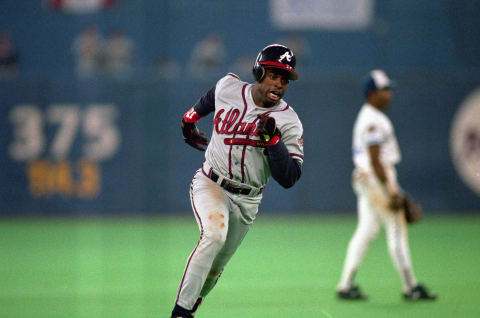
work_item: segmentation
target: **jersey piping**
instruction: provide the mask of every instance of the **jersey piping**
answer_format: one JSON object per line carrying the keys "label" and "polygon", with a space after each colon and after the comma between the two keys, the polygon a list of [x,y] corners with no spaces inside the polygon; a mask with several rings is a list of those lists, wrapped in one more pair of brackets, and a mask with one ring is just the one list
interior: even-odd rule
{"label": "jersey piping", "polygon": [[[239,122],[242,122],[247,110],[247,103],[245,97],[245,90],[248,85],[249,84],[244,84],[242,88],[242,97],[244,104],[244,109]],[[233,179],[232,166],[231,161],[232,163],[232,153],[233,145],[231,145],[229,151],[229,173],[230,179]],[[244,179],[244,176],[243,163],[241,167],[242,179],[242,183]],[[235,131],[232,137],[234,139],[237,133],[237,132]],[[242,159],[244,155],[245,154],[242,154]]]}

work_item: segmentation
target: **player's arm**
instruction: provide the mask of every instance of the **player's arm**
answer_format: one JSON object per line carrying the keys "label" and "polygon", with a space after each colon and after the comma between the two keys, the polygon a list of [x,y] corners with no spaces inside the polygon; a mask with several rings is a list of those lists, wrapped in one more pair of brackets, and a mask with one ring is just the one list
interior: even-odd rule
{"label": "player's arm", "polygon": [[292,158],[285,145],[280,139],[275,145],[269,146],[267,152],[267,156],[269,163],[272,176],[281,186],[285,188],[289,188],[293,186],[300,178],[302,173],[302,166],[300,162]]}
{"label": "player's arm", "polygon": [[183,117],[183,121],[194,124],[200,120],[203,117],[207,115],[215,110],[215,90],[216,86],[214,86],[203,96],[197,101],[195,105],[186,112]]}
{"label": "player's arm", "polygon": [[207,92],[204,96],[202,96],[192,108],[184,114],[181,124],[183,136],[186,143],[195,148],[202,151],[207,149],[201,145],[208,145],[208,139],[204,135],[204,133],[199,131],[195,124],[203,117],[207,115],[215,110],[215,86]]}
{"label": "player's arm", "polygon": [[373,170],[375,174],[380,181],[383,185],[385,187],[386,191],[390,197],[390,206],[393,210],[397,210],[401,207],[403,203],[401,197],[398,192],[398,188],[389,180],[385,169],[380,159],[381,145],[379,144],[369,145],[368,149],[370,157],[370,162]]}
{"label": "player's arm", "polygon": [[279,130],[276,126],[276,123],[274,118],[267,115],[259,115],[258,126],[257,132],[261,139],[265,144],[265,153],[268,159],[272,176],[279,184],[285,188],[290,188],[299,180],[302,170],[302,166],[300,162],[291,157],[285,144],[281,139],[281,134]]}

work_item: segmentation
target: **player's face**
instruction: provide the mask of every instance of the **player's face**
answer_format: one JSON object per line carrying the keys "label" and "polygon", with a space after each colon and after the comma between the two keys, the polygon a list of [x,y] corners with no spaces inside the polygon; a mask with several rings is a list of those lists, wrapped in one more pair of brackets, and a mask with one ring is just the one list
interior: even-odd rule
{"label": "player's face", "polygon": [[278,103],[285,93],[289,83],[288,74],[287,72],[279,69],[265,69],[265,75],[261,83],[259,83],[260,92],[263,103],[265,107],[269,107],[273,106]]}
{"label": "player's face", "polygon": [[379,90],[379,95],[380,103],[381,103],[383,107],[388,107],[392,99],[392,93],[391,89],[381,89],[383,90]]}
{"label": "player's face", "polygon": [[381,108],[379,109],[384,109],[388,107],[392,99],[392,93],[391,89],[379,89],[381,90],[374,91],[370,96],[370,101],[374,104]]}

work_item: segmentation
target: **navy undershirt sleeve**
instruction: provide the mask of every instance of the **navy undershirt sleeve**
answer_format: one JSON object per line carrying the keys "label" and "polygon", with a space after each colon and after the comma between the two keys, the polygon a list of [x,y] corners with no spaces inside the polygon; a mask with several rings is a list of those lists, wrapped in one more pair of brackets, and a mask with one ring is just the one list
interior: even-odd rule
{"label": "navy undershirt sleeve", "polygon": [[216,86],[214,86],[203,96],[201,97],[193,107],[196,113],[202,117],[203,117],[207,115],[215,110],[215,90]]}
{"label": "navy undershirt sleeve", "polygon": [[271,170],[272,176],[281,186],[285,188],[289,188],[293,186],[299,179],[301,175],[302,171],[302,166],[299,161],[296,160],[291,157],[284,143],[280,140],[276,145],[268,147],[268,153],[267,155]]}

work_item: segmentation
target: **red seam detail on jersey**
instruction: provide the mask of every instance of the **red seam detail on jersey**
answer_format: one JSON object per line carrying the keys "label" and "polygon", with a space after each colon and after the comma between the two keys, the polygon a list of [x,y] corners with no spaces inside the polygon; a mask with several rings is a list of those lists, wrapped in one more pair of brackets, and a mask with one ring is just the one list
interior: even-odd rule
{"label": "red seam detail on jersey", "polygon": [[[246,149],[247,146],[245,145],[244,144],[242,152],[241,165],[242,181],[240,182],[244,183],[245,181],[244,182],[245,177],[244,168],[244,164]],[[248,140],[248,135],[247,138]]]}
{"label": "red seam detail on jersey", "polygon": [[208,174],[206,173],[203,167],[203,164],[201,169],[202,171],[202,172],[207,178],[211,179],[211,174],[213,170],[213,168],[210,168]]}
{"label": "red seam detail on jersey", "polygon": [[[203,225],[200,217],[197,211],[195,206],[193,197],[193,193],[191,193],[191,197],[192,205],[194,212],[195,215],[199,222],[200,226],[200,238],[196,246],[189,257],[187,263],[186,267],[184,271],[180,285],[178,289],[177,295],[175,303],[177,303],[179,298],[180,294],[184,281],[190,262],[198,247],[203,236]],[[193,188],[193,178],[190,185],[190,189],[192,192]],[[203,165],[202,167],[202,173],[203,171]],[[197,173],[193,176],[195,177]]]}
{"label": "red seam detail on jersey", "polygon": [[[269,113],[273,112],[273,110],[269,110],[271,111],[268,111],[264,113],[263,112],[261,116],[265,116],[271,114]],[[259,119],[258,116],[255,120],[255,121]]]}
{"label": "red seam detail on jersey", "polygon": [[[244,110],[240,119],[239,122],[242,122],[243,119],[247,109],[247,105],[245,99],[245,89],[248,84],[244,84],[244,85],[242,88],[242,97],[244,101],[244,106],[245,104]],[[233,146],[232,144],[229,151],[229,175],[230,179],[233,179],[233,176],[231,162],[231,154]],[[234,138],[236,135],[236,133],[234,133],[232,137]],[[243,172],[243,166],[242,168],[242,174]]]}
{"label": "red seam detail on jersey", "polygon": [[[288,103],[285,108],[280,110],[272,110],[266,111],[266,112],[262,114],[262,116],[269,115],[271,114],[269,113],[275,112],[279,112],[287,110],[289,107]],[[257,119],[255,121],[259,118],[257,116]]]}
{"label": "red seam detail on jersey", "polygon": [[201,171],[202,169],[202,173],[206,176],[209,177],[207,174],[204,169],[204,165],[202,163]]}
{"label": "red seam detail on jersey", "polygon": [[269,115],[267,114],[274,112],[279,112],[287,110],[289,107],[288,103],[285,107],[285,108],[278,110],[271,110],[264,113],[265,116],[265,114]]}
{"label": "red seam detail on jersey", "polygon": [[[244,111],[240,120],[239,123],[241,123],[243,119],[248,107],[245,96],[245,89],[247,85],[245,84],[242,89],[242,97],[244,104]],[[245,156],[246,146],[243,147],[241,162],[241,167],[242,183],[244,183],[245,176],[244,173],[244,158]],[[235,133],[233,136],[234,139],[235,135]],[[248,140],[248,136],[247,134],[247,138]]]}
{"label": "red seam detail on jersey", "polygon": [[229,176],[231,180],[233,177],[231,165],[231,157],[232,147],[234,146],[230,145],[229,154],[229,161],[228,159],[229,167]]}
{"label": "red seam detail on jersey", "polygon": [[297,154],[291,153],[290,156],[293,157],[298,157],[302,159],[304,159],[304,156],[303,156],[299,154]]}
{"label": "red seam detail on jersey", "polygon": [[239,80],[241,79],[236,75],[232,73],[231,73],[226,74],[229,75]]}

